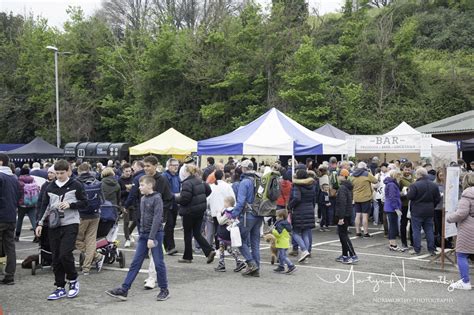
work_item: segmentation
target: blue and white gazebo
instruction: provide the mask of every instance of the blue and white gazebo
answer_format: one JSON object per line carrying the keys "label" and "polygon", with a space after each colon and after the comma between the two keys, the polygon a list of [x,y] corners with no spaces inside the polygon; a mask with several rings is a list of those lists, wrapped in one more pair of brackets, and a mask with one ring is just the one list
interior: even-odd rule
{"label": "blue and white gazebo", "polygon": [[252,122],[230,133],[220,136],[204,140],[198,141],[197,155],[289,155],[295,156],[300,155],[314,155],[323,154],[323,144],[315,139],[314,133],[290,118],[275,108],[273,108]]}

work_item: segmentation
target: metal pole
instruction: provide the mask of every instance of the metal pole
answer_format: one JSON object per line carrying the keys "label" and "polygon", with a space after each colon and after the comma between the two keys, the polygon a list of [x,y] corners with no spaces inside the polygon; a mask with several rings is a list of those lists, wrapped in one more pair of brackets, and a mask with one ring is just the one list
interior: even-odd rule
{"label": "metal pole", "polygon": [[295,174],[295,157],[293,152],[292,154],[292,179],[294,178]]}
{"label": "metal pole", "polygon": [[60,124],[59,103],[59,90],[58,69],[58,51],[54,51],[55,61],[55,68],[56,98],[56,124],[57,146],[59,149],[61,145],[60,128]]}

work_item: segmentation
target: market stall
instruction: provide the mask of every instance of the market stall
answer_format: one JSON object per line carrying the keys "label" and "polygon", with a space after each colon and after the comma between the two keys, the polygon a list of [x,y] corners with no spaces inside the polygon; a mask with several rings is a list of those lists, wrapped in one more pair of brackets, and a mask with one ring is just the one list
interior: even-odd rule
{"label": "market stall", "polygon": [[367,159],[374,156],[378,156],[382,160],[388,161],[403,158],[414,161],[422,159],[430,160],[434,166],[443,166],[457,160],[457,145],[434,138],[429,134],[422,134],[403,121],[400,125],[383,135],[351,136],[347,137],[349,156],[355,156],[359,159]]}
{"label": "market stall", "polygon": [[130,155],[141,156],[150,154],[163,155],[171,155],[177,158],[181,158],[192,153],[197,151],[197,142],[194,140],[184,135],[173,128],[171,128],[161,134],[151,139],[130,148]]}

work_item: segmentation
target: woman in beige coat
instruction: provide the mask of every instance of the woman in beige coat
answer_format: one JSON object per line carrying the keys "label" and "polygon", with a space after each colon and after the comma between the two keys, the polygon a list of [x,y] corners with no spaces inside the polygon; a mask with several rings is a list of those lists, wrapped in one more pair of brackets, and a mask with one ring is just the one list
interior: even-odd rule
{"label": "woman in beige coat", "polygon": [[471,286],[469,276],[469,267],[468,258],[470,254],[474,254],[474,173],[469,173],[464,176],[462,188],[464,189],[456,211],[447,215],[447,223],[457,223],[458,233],[457,232],[456,252],[459,270],[461,278],[460,280],[450,285],[448,290],[453,291],[454,289],[471,290]]}

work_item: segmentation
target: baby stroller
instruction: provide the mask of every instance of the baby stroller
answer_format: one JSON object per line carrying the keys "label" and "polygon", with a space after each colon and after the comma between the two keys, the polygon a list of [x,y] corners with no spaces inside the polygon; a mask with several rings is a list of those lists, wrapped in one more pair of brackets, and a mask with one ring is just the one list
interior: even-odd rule
{"label": "baby stroller", "polygon": [[[101,205],[100,212],[100,219],[97,234],[96,251],[105,256],[104,262],[108,264],[112,264],[116,261],[118,262],[120,268],[125,268],[125,255],[118,249],[119,241],[117,240],[118,228],[118,222],[119,216],[118,214],[120,207],[112,205],[109,201],[105,201],[103,205]],[[82,252],[80,255],[80,265],[82,266],[85,257]]]}
{"label": "baby stroller", "polygon": [[46,226],[44,226],[41,235],[39,239],[39,251],[38,260],[31,260],[31,274],[36,276],[36,269],[50,269],[52,264],[52,255],[49,242],[49,228]]}

